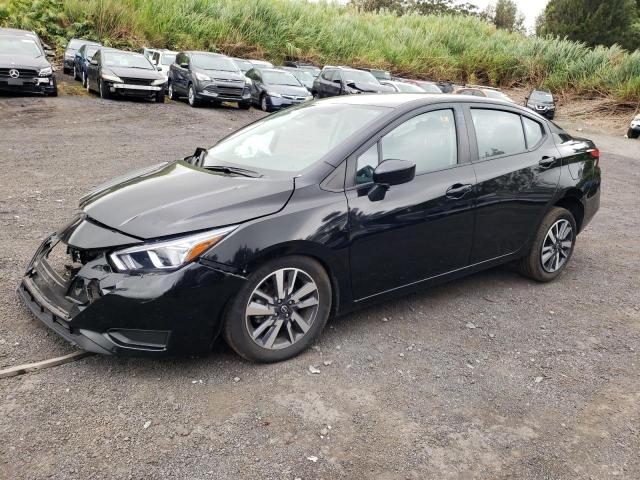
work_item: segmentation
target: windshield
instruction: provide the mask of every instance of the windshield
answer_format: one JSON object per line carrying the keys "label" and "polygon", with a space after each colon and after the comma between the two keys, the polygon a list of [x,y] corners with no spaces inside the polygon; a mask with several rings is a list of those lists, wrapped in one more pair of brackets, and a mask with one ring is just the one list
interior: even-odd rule
{"label": "windshield", "polygon": [[250,64],[251,62],[253,67],[264,68],[272,68],[275,66],[269,62],[260,60],[252,60],[251,59]]}
{"label": "windshield", "polygon": [[308,71],[306,72],[310,72],[314,79],[319,75],[321,71],[320,68],[312,66],[301,66],[297,69]]}
{"label": "windshield", "polygon": [[342,75],[346,84],[353,83],[379,83],[375,77],[370,73],[366,71],[350,70],[343,70]]}
{"label": "windshield", "polygon": [[200,54],[194,54],[192,57],[192,62],[195,67],[207,70],[213,70],[234,72],[238,72],[238,68],[234,62],[230,58],[218,55]]}
{"label": "windshield", "polygon": [[89,59],[92,59],[95,54],[99,49],[101,47],[95,46],[87,46],[85,49],[85,57]]}
{"label": "windshield", "polygon": [[33,58],[42,56],[42,52],[34,40],[22,37],[0,36],[0,52],[8,54],[22,55]]}
{"label": "windshield", "polygon": [[239,59],[234,59],[234,61],[240,70],[245,73],[253,68],[253,64],[247,60]]}
{"label": "windshield", "polygon": [[553,95],[547,92],[535,91],[531,93],[530,100],[536,101],[547,102],[553,102]]}
{"label": "windshield", "polygon": [[[287,172],[295,172],[303,170],[319,160],[338,145],[388,111],[386,107],[339,104],[329,104],[319,102],[295,107],[269,116],[226,138],[207,152],[204,163],[205,167],[225,165],[242,167],[248,169],[260,169]],[[295,139],[305,139],[300,142]]]}
{"label": "windshield", "polygon": [[415,85],[401,82],[396,82],[395,85],[400,92],[415,93],[424,93],[425,90]]}
{"label": "windshield", "polygon": [[424,92],[431,93],[442,93],[442,91],[437,85],[431,84],[426,84],[422,83],[420,87]]}
{"label": "windshield", "polygon": [[69,50],[78,50],[83,44],[87,43],[87,42],[77,39],[73,39],[68,43],[67,48]]}
{"label": "windshield", "polygon": [[264,84],[280,85],[297,86],[301,86],[299,81],[292,75],[290,73],[282,71],[263,71],[262,73]]}
{"label": "windshield", "polygon": [[125,52],[117,52],[110,51],[106,52],[103,52],[102,57],[103,58],[102,62],[104,66],[111,67],[134,68],[154,70],[155,69],[146,57],[141,54]]}
{"label": "windshield", "polygon": [[302,84],[307,85],[312,85],[314,82],[314,78],[310,71],[302,71],[297,69],[294,71],[290,71],[290,73],[296,77]]}
{"label": "windshield", "polygon": [[176,58],[176,53],[166,53],[161,55],[161,64],[164,65],[170,65],[174,63]]}
{"label": "windshield", "polygon": [[491,90],[486,90],[484,91],[487,97],[490,98],[504,100],[509,102],[513,102],[510,97],[499,91]]}
{"label": "windshield", "polygon": [[376,78],[379,79],[387,80],[391,80],[391,76],[389,72],[388,71],[380,70],[371,70],[372,75]]}

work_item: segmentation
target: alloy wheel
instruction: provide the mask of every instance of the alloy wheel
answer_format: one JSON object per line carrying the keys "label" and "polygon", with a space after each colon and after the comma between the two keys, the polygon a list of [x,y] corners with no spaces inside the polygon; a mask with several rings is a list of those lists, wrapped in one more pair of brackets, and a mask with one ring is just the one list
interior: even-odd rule
{"label": "alloy wheel", "polygon": [[85,72],[82,72],[82,85],[85,86],[86,86],[86,76]]}
{"label": "alloy wheel", "polygon": [[541,262],[544,270],[548,273],[554,273],[562,268],[570,256],[573,245],[573,230],[570,222],[565,219],[560,219],[552,225],[544,239],[541,252]]}
{"label": "alloy wheel", "polygon": [[73,79],[76,80],[78,79],[77,70],[76,71],[76,67],[74,64],[73,71]]}
{"label": "alloy wheel", "polygon": [[169,83],[168,88],[168,94],[169,98],[173,100],[174,97],[173,92],[173,87],[172,83]]}
{"label": "alloy wheel", "polygon": [[193,87],[194,86],[190,86],[188,92],[188,101],[191,106],[193,106],[195,102],[195,93]]}
{"label": "alloy wheel", "polygon": [[266,112],[268,109],[267,101],[266,96],[263,96],[261,100],[261,109]]}
{"label": "alloy wheel", "polygon": [[253,291],[246,306],[245,315],[246,328],[253,341],[262,348],[273,350],[283,349],[292,345],[299,341],[307,334],[316,318],[320,301],[319,290],[315,282],[309,274],[299,268],[283,268],[273,272],[261,280]]}

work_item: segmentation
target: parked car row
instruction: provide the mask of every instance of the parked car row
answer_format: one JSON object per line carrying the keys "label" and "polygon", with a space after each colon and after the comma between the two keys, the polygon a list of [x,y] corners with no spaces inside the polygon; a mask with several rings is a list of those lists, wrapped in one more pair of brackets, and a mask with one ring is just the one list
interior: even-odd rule
{"label": "parked car row", "polygon": [[0,28],[0,91],[18,93],[36,93],[51,96],[58,96],[58,90],[53,65],[46,59],[55,55],[41,40],[35,32],[6,28]]}

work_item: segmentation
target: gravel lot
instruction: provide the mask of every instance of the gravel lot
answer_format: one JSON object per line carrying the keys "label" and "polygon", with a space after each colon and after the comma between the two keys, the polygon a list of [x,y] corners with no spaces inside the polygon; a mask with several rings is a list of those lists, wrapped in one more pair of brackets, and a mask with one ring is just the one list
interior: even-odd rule
{"label": "gravel lot", "polygon": [[[550,285],[535,284],[502,267],[332,321],[314,348],[287,363],[265,366],[244,363],[221,342],[208,357],[159,360],[92,357],[35,373],[0,380],[0,479],[79,478],[272,479],[639,479],[640,470],[640,143],[588,128],[581,133],[596,140],[603,150],[604,191],[601,212],[579,238],[572,264],[560,280]],[[57,99],[0,97],[0,368],[65,354],[74,350],[32,317],[13,293],[22,271],[41,240],[71,216],[81,195],[91,187],[126,170],[190,154],[262,114],[233,109],[190,109],[186,104],[104,101],[69,88]],[[310,374],[309,366],[319,367],[320,374]]]}

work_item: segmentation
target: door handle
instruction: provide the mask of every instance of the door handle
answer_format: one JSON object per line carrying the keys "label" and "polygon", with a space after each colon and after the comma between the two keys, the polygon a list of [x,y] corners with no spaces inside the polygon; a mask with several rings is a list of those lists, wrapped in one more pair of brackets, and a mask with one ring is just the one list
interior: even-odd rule
{"label": "door handle", "polygon": [[455,184],[448,188],[446,192],[446,197],[452,199],[459,199],[463,197],[473,189],[473,185],[469,184]]}
{"label": "door handle", "polygon": [[556,157],[553,157],[545,156],[539,161],[539,165],[543,168],[550,168],[557,161]]}

